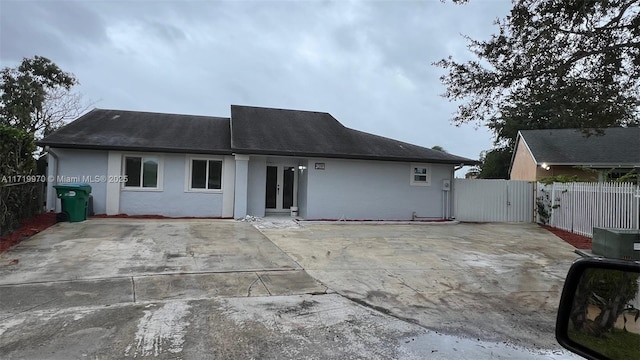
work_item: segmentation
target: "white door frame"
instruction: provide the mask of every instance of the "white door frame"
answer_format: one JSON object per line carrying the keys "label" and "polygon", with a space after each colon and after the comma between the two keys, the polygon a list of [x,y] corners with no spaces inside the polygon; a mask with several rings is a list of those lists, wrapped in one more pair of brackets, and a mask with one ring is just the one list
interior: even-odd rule
{"label": "white door frame", "polygon": [[[273,167],[277,168],[277,185],[279,190],[276,194],[276,208],[266,208],[266,192],[265,195],[265,213],[289,213],[291,209],[287,208],[283,208],[284,186],[284,174],[285,168],[292,168],[294,173],[293,182],[293,193],[292,206],[297,207],[298,201],[297,197],[298,189],[298,169],[297,165],[286,163],[269,163],[265,166],[269,167]],[[267,181],[265,175],[265,186]]]}

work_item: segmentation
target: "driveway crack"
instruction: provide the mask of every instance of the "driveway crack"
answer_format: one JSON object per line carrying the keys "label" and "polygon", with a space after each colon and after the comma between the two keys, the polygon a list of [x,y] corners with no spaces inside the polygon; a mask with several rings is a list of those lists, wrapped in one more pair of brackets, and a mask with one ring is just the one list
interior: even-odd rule
{"label": "driveway crack", "polygon": [[336,292],[336,294],[359,305],[377,312],[411,324],[413,324],[428,330],[435,331],[431,328],[427,327],[423,325],[416,319],[406,317],[399,315],[384,307],[372,304],[363,299]]}
{"label": "driveway crack", "polygon": [[134,277],[133,276],[131,277],[132,289],[133,303],[136,303],[136,293]]}
{"label": "driveway crack", "polygon": [[255,284],[256,284],[260,279],[258,275],[249,286],[247,292],[247,297],[250,297],[251,295],[252,289]]}
{"label": "driveway crack", "polygon": [[11,318],[23,313],[27,312],[42,306],[46,305],[55,301],[59,299],[58,298],[54,298],[50,300],[31,307],[22,311],[20,311],[16,313],[1,319],[0,320],[0,321],[4,321]]}
{"label": "driveway crack", "polygon": [[417,289],[407,284],[406,283],[402,278],[396,275],[395,275],[387,270],[385,270],[389,276],[397,280],[400,284],[401,285],[406,287],[412,290],[417,293],[421,293]]}
{"label": "driveway crack", "polygon": [[[258,273],[256,273],[257,279],[258,280],[260,281],[266,290],[269,296],[271,296],[272,295],[268,288]],[[255,284],[255,281],[254,282]]]}

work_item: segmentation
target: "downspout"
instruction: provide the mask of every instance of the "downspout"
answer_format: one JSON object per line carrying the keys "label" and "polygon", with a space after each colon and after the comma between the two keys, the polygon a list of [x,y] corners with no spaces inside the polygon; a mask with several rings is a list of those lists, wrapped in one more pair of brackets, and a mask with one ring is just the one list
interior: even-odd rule
{"label": "downspout", "polygon": [[[58,170],[59,158],[57,154],[49,146],[45,146],[45,151],[49,154],[55,159],[54,163],[53,172],[53,178],[48,178],[47,191],[47,199],[49,203],[48,210],[55,212],[56,206],[56,198],[52,190],[54,185],[55,185],[58,178]],[[49,167],[53,164],[48,164]]]}

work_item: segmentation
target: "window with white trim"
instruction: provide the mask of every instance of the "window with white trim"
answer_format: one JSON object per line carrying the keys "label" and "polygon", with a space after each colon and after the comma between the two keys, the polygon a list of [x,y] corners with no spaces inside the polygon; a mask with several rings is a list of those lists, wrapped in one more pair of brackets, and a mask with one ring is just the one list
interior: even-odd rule
{"label": "window with white trim", "polygon": [[430,186],[431,182],[431,170],[429,165],[423,164],[411,164],[410,183],[411,185],[426,186]]}
{"label": "window with white trim", "polygon": [[160,160],[158,157],[148,156],[124,156],[124,175],[126,179],[124,186],[126,188],[159,189],[160,187]]}
{"label": "window with white trim", "polygon": [[220,160],[196,158],[190,158],[189,186],[189,190],[197,191],[210,190],[222,190],[222,161]]}

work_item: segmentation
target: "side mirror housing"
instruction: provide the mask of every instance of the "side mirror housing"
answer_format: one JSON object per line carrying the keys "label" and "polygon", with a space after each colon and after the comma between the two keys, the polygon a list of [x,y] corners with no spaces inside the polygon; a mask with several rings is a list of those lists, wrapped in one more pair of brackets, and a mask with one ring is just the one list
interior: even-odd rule
{"label": "side mirror housing", "polygon": [[640,359],[640,262],[597,258],[584,258],[576,261],[569,270],[562,293],[556,323],[556,338],[561,346],[588,359]]}

